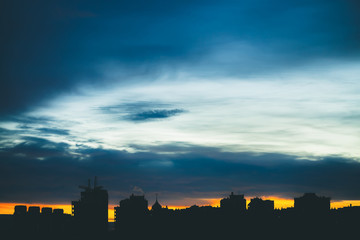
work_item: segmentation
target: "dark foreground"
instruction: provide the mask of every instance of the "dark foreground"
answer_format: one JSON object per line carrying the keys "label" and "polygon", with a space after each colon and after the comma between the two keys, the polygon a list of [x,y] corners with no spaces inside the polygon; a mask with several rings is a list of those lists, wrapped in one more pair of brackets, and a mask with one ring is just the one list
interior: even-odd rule
{"label": "dark foreground", "polygon": [[144,218],[130,218],[116,224],[116,228],[105,230],[96,229],[96,226],[84,226],[75,221],[73,217],[67,216],[60,218],[29,218],[18,218],[12,215],[2,215],[0,219],[1,229],[1,239],[75,239],[79,240],[86,239],[205,239],[359,239],[360,213],[358,208],[353,208],[338,210],[332,210],[328,213],[320,215],[300,215],[295,213],[290,209],[279,211],[275,211],[270,214],[252,214],[234,215],[217,210],[208,211],[200,208],[187,214],[178,215],[156,216]]}

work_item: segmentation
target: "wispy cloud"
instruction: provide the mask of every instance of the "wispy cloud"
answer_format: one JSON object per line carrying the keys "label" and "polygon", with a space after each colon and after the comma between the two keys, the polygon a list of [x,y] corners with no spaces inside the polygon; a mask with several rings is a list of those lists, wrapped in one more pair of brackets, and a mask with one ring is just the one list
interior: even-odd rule
{"label": "wispy cloud", "polygon": [[[43,1],[35,3],[25,3],[20,6],[10,1],[2,6],[1,14],[6,21],[18,26],[14,29],[4,27],[0,29],[1,36],[8,36],[4,43],[7,50],[2,53],[1,64],[2,68],[0,79],[4,83],[0,89],[0,113],[16,113],[28,110],[56,95],[68,92],[83,82],[102,85],[118,82],[120,78],[108,79],[98,70],[99,65],[113,62],[118,63],[116,68],[123,67],[125,72],[120,82],[130,81],[131,76],[138,75],[156,77],[167,70],[177,69],[200,73],[201,75],[242,76],[266,74],[331,59],[353,60],[359,56],[357,9],[356,1],[332,1],[316,0],[304,2],[300,0],[288,1],[278,0],[270,1],[233,1],[229,0],[208,2],[174,1],[159,0],[154,3],[125,1],[90,4],[86,1],[78,5],[73,5],[66,1],[59,4]],[[23,9],[34,7],[34,13],[30,14]],[[72,21],[59,21],[59,15],[66,19],[70,17]],[[31,36],[24,41],[22,36]],[[143,78],[142,82],[152,82]],[[28,25],[37,27],[29,29]],[[43,42],[40,48],[39,42]]]}
{"label": "wispy cloud", "polygon": [[[306,69],[301,72],[289,72],[284,79],[279,79],[274,76],[268,76],[264,79],[242,79],[234,78],[217,80],[217,76],[211,79],[194,78],[189,75],[160,79],[149,84],[114,85],[111,89],[85,88],[85,94],[63,96],[55,99],[47,106],[29,112],[24,120],[10,120],[6,123],[0,121],[0,126],[5,129],[20,130],[28,136],[38,136],[40,129],[59,129],[61,134],[40,133],[48,139],[70,143],[75,147],[80,143],[93,147],[101,147],[109,149],[123,149],[137,151],[134,145],[162,145],[173,142],[181,142],[192,145],[220,147],[227,151],[276,152],[286,154],[301,155],[305,158],[332,155],[347,157],[359,157],[359,128],[356,120],[359,115],[358,104],[360,100],[358,93],[360,86],[356,78],[359,72],[357,64],[350,64],[334,67],[325,73],[320,69]],[[19,127],[24,125],[31,128],[25,129]],[[338,81],[338,79],[348,79],[345,81]],[[37,119],[51,119],[42,121]],[[10,138],[21,137],[16,135]]]}
{"label": "wispy cloud", "polygon": [[173,104],[156,101],[140,101],[138,102],[127,102],[120,104],[110,106],[100,107],[98,109],[105,113],[114,115],[119,116],[124,119],[129,121],[138,122],[142,122],[154,120],[159,120],[169,118],[186,112],[184,109],[174,108]]}
{"label": "wispy cloud", "polygon": [[98,109],[105,113],[114,114],[118,114],[131,113],[140,112],[156,108],[156,109],[163,108],[171,108],[172,106],[171,104],[158,101],[137,101],[133,102],[124,102],[120,104],[114,104],[114,105],[98,107],[97,109]]}
{"label": "wispy cloud", "polygon": [[145,121],[162,119],[169,118],[180,114],[185,112],[184,110],[180,109],[173,109],[169,110],[161,109],[156,109],[154,110],[146,111],[132,114],[130,115],[125,116],[125,120],[126,119],[133,121]]}
{"label": "wispy cloud", "polygon": [[[358,5],[354,0],[232,1],[167,1],[118,1],[73,5],[70,0],[57,3],[42,0],[35,3],[25,1],[20,5],[15,1],[8,1],[1,6],[0,13],[4,21],[16,27],[0,27],[1,43],[4,50],[0,57],[0,171],[1,199],[15,199],[21,192],[30,198],[40,198],[40,186],[44,187],[44,194],[53,193],[54,187],[72,197],[70,188],[92,175],[100,175],[110,190],[132,191],[130,186],[140,186],[145,191],[161,190],[171,192],[174,185],[178,192],[206,193],[238,188],[251,193],[269,191],[284,194],[287,189],[327,191],[337,197],[359,197],[359,164],[360,148],[360,131],[359,36]],[[29,187],[22,184],[29,179]]]}
{"label": "wispy cloud", "polygon": [[66,135],[69,135],[69,131],[65,129],[48,128],[39,128],[36,130],[38,130],[43,133],[48,134]]}

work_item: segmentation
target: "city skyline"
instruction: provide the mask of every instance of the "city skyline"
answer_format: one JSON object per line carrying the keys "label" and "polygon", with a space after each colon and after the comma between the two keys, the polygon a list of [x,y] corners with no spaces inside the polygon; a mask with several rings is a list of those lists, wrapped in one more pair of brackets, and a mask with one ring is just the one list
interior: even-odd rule
{"label": "city skyline", "polygon": [[[64,214],[68,214],[73,216],[72,204],[65,204],[61,205],[57,204],[49,204],[27,203],[9,203],[5,205],[0,203],[1,214],[6,214],[10,215],[14,214],[14,210],[16,206],[37,207],[43,208],[62,209],[64,212]],[[203,202],[191,203],[193,204],[175,206],[169,205],[158,197],[157,193],[154,202],[149,201],[148,210],[152,210],[153,203],[158,202],[160,203],[162,207],[166,207],[166,209],[175,210],[189,209],[194,206],[209,206],[219,208],[221,204],[221,200],[227,197],[207,199]],[[249,196],[243,195],[246,202],[245,208],[248,209],[250,203],[252,199],[258,198],[264,200],[269,200],[274,202],[274,210],[277,210],[294,208],[294,199],[301,196],[295,196],[291,199],[280,199],[275,197],[255,196]],[[333,202],[330,196],[330,209],[340,209],[345,207],[354,206],[360,206],[360,201],[343,201]],[[118,206],[118,203],[125,199],[119,199],[117,204],[109,204],[108,209],[108,222],[115,222],[115,212],[114,208]],[[144,195],[134,195],[137,196],[142,196],[148,198]],[[134,196],[133,192],[130,196]]]}
{"label": "city skyline", "polygon": [[[31,238],[35,237],[39,238],[52,236],[58,239],[70,238],[79,239],[114,239],[121,237],[130,237],[134,239],[141,239],[147,236],[152,236],[156,235],[158,239],[167,239],[171,236],[180,236],[195,239],[202,237],[210,238],[216,236],[234,236],[239,230],[243,236],[251,236],[255,239],[263,239],[263,237],[286,236],[298,231],[304,236],[314,235],[323,236],[353,236],[356,232],[360,210],[360,206],[348,206],[343,208],[331,209],[330,202],[331,197],[319,196],[315,193],[305,193],[301,196],[294,198],[294,207],[281,209],[275,209],[273,200],[266,200],[257,197],[251,198],[249,204],[242,194],[231,193],[220,200],[220,207],[194,205],[184,209],[170,209],[158,202],[158,194],[154,204],[150,205],[144,195],[136,195],[132,194],[127,198],[120,200],[118,205],[114,207],[115,215],[115,220],[112,224],[108,217],[108,192],[104,187],[97,184],[97,177],[95,177],[93,186],[89,178],[88,185],[80,185],[81,190],[79,199],[72,202],[72,214],[66,214],[63,209],[54,209],[48,206],[47,207],[16,205],[13,214],[7,215],[0,214],[0,225],[2,234],[16,239]],[[259,234],[258,229],[263,229]]]}
{"label": "city skyline", "polygon": [[333,207],[360,205],[360,88],[359,2],[352,0],[293,0],[194,1],[132,0],[99,2],[94,0],[35,1],[13,0],[0,3],[0,164],[0,214],[7,213],[14,204],[28,203],[69,207],[69,200],[78,197],[77,184],[86,185],[83,181],[92,176],[98,176],[102,185],[109,191],[109,205],[114,206],[130,193],[146,195],[151,202],[158,192],[161,201],[172,207],[182,207],[194,205],[215,205],[230,192],[273,199],[277,207],[289,206],[293,197],[308,192],[314,192],[322,196],[331,196]]}

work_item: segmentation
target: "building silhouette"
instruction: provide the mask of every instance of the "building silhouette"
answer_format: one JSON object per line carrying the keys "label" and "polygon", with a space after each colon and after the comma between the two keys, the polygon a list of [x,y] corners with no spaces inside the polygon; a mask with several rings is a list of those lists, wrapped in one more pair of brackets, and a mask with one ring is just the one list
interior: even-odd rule
{"label": "building silhouette", "polygon": [[318,196],[314,193],[305,193],[304,195],[300,197],[294,198],[294,209],[298,215],[314,215],[325,214],[329,212],[330,210],[330,197]]}
{"label": "building silhouette", "polygon": [[56,233],[58,237],[61,237],[68,233],[72,223],[71,220],[71,216],[68,214],[64,214],[63,209],[53,209],[49,207],[45,207],[41,208],[41,212],[39,206],[34,206],[16,205],[14,208],[14,212],[10,229],[13,231],[12,239],[25,239],[31,237],[45,237],[50,235]]}
{"label": "building silhouette", "polygon": [[274,201],[270,200],[264,200],[260,198],[256,197],[251,199],[249,204],[248,205],[248,210],[250,214],[261,215],[268,215],[273,213],[274,209]]}
{"label": "building silhouette", "polygon": [[52,208],[48,207],[43,207],[41,210],[41,214],[44,215],[51,215],[53,212]]}
{"label": "building silhouette", "polygon": [[135,195],[133,194],[128,198],[120,201],[119,206],[120,207],[115,207],[115,221],[119,221],[123,217],[128,217],[132,216],[137,217],[141,217],[145,216],[148,212],[148,201],[146,200],[144,195]]}
{"label": "building silhouette", "polygon": [[127,219],[128,218],[141,218],[147,215],[149,210],[148,209],[148,201],[146,200],[144,195],[136,195],[132,194],[129,198],[122,200],[119,202],[119,206],[114,208],[115,212],[115,222],[119,222]]}
{"label": "building silhouette", "polygon": [[221,199],[220,204],[221,209],[228,212],[237,213],[235,214],[241,213],[245,213],[246,209],[246,200],[244,197],[244,195],[235,195],[232,191],[231,193],[229,196],[229,197]]}
{"label": "building silhouette", "polygon": [[[81,192],[81,196],[80,200],[76,201],[72,201],[72,213],[79,230],[92,233],[97,233],[106,232],[108,227],[108,192],[101,186],[97,186],[97,179],[95,176],[94,182],[94,186],[92,189],[90,179],[88,181],[88,186],[81,186],[79,187],[85,190]],[[54,209],[54,214],[56,211]]]}
{"label": "building silhouette", "polygon": [[149,217],[148,202],[143,195],[136,195],[132,194],[129,198],[119,201],[119,206],[114,208],[115,220],[115,231],[123,233],[121,234],[129,235],[134,232],[139,231],[139,229],[145,230],[148,217]]}
{"label": "building silhouette", "polygon": [[27,206],[23,205],[16,205],[14,209],[14,216],[23,216],[27,214]]}
{"label": "building silhouette", "polygon": [[306,193],[302,196],[294,198],[294,207],[285,209],[274,209],[274,201],[266,200],[256,197],[251,199],[246,210],[246,200],[243,195],[236,195],[232,193],[220,201],[220,207],[194,205],[183,209],[169,209],[161,205],[156,194],[155,201],[149,210],[147,201],[144,195],[131,195],[127,198],[120,201],[119,206],[115,207],[115,230],[107,229],[107,212],[108,198],[107,191],[97,186],[95,179],[93,188],[88,184],[81,193],[81,199],[73,202],[73,216],[64,213],[62,209],[54,209],[46,207],[19,205],[15,206],[13,215],[0,215],[0,229],[3,236],[11,235],[8,239],[79,239],[141,239],[155,237],[159,239],[171,239],[175,238],[182,239],[249,238],[253,239],[276,238],[335,239],[346,239],[356,236],[360,222],[360,207],[351,206],[335,209],[330,209],[330,198],[318,196],[314,193]]}
{"label": "building silhouette", "polygon": [[54,209],[53,212],[54,215],[63,215],[64,214],[64,210],[62,209]]}
{"label": "building silhouette", "polygon": [[28,215],[33,216],[39,216],[40,214],[40,207],[36,206],[30,206],[28,209]]}
{"label": "building silhouette", "polygon": [[158,197],[156,193],[156,200],[154,204],[153,204],[151,209],[152,211],[152,212],[156,213],[161,211],[162,210],[162,206],[161,205],[158,201]]}

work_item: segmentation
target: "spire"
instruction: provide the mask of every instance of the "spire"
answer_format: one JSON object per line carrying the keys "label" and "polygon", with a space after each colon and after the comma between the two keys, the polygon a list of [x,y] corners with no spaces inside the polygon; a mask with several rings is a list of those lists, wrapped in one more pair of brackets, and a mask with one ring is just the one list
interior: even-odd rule
{"label": "spire", "polygon": [[156,192],[156,200],[154,204],[152,206],[152,210],[154,211],[158,211],[162,209],[162,207],[160,203],[159,205],[158,199],[158,195]]}

